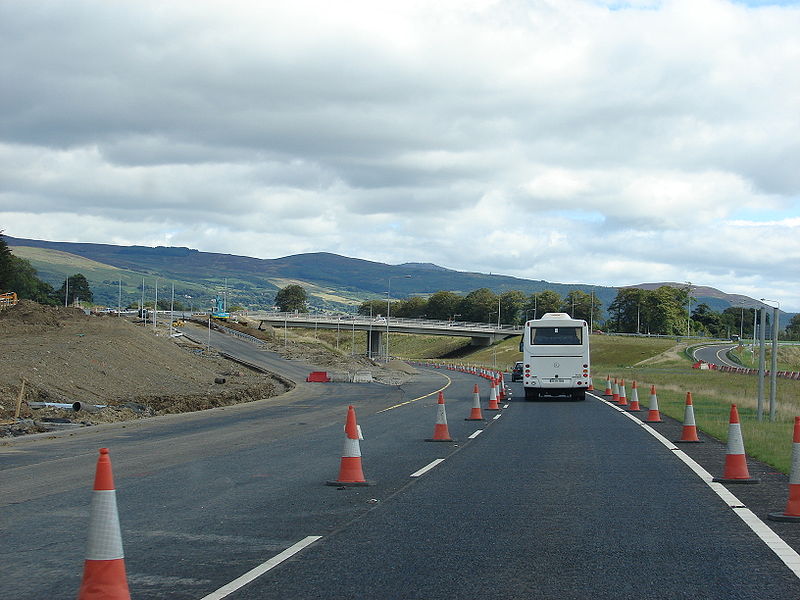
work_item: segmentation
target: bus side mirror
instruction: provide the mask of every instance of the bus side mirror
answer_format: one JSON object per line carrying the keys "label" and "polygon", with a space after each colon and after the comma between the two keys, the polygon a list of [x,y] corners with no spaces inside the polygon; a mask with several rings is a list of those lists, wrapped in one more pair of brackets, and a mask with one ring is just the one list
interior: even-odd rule
{"label": "bus side mirror", "polygon": [[523,341],[522,338],[519,344],[519,352],[523,352]]}

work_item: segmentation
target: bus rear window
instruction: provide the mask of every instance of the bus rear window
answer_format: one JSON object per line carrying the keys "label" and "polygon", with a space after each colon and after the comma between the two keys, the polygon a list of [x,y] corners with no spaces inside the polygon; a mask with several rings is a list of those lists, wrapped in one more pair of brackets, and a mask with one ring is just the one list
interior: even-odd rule
{"label": "bus rear window", "polygon": [[582,331],[580,327],[531,327],[531,344],[536,345],[582,345]]}

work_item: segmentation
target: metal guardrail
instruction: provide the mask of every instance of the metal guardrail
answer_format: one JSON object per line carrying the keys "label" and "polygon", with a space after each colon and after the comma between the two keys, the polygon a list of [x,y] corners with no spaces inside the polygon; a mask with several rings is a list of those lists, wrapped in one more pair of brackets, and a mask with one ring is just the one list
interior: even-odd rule
{"label": "metal guardrail", "polygon": [[249,342],[258,345],[265,345],[266,342],[256,337],[239,331],[216,323],[215,328],[227,334]]}

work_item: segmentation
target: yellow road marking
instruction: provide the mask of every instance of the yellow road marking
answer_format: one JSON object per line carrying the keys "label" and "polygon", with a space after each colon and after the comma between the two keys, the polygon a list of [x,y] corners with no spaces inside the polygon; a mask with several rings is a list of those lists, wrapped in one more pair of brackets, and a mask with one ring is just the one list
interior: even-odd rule
{"label": "yellow road marking", "polygon": [[442,373],[434,373],[445,378],[447,382],[442,388],[435,390],[430,393],[395,405],[379,411],[375,414],[378,414],[415,402],[419,400],[427,398],[433,395],[443,391],[451,385],[452,381],[448,376]]}

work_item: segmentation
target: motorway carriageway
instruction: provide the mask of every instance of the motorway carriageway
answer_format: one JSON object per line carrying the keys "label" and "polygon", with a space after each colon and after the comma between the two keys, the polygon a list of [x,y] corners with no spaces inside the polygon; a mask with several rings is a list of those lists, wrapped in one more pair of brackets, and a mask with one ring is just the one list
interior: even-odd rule
{"label": "motorway carriageway", "polygon": [[[750,517],[731,496],[721,497],[671,446],[598,397],[582,402],[530,402],[514,399],[500,415],[484,411],[485,422],[464,421],[472,406],[472,386],[479,381],[485,408],[488,394],[484,380],[457,372],[423,369],[415,381],[400,388],[373,384],[305,384],[277,399],[187,415],[92,428],[72,436],[22,441],[0,448],[0,527],[2,531],[0,586],[3,598],[75,597],[86,546],[86,527],[96,449],[106,445],[111,451],[130,588],[134,599],[393,598],[746,598],[771,599],[800,598],[800,579],[745,522]],[[347,404],[355,405],[365,438],[361,443],[365,473],[373,487],[340,489],[323,485],[338,474]],[[437,390],[444,389],[452,443],[427,443],[434,429]],[[230,584],[255,568],[259,570],[241,587]]]}

